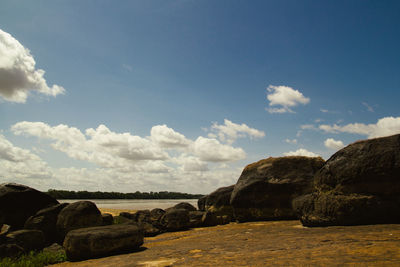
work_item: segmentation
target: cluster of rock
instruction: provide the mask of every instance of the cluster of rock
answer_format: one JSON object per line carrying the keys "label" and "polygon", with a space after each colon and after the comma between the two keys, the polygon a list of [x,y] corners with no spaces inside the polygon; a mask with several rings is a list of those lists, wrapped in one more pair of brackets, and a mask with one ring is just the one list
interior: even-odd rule
{"label": "cluster of rock", "polygon": [[385,223],[400,223],[400,135],[366,140],[353,143],[337,152],[326,162],[320,157],[306,157],[294,156],[264,159],[246,166],[236,184],[228,187],[221,188],[198,200],[199,209],[229,216],[240,222],[262,220],[300,219],[303,225],[308,226],[351,225]]}
{"label": "cluster of rock", "polygon": [[0,257],[13,257],[31,251],[40,250],[55,243],[62,244],[69,260],[78,260],[137,250],[143,243],[143,231],[136,225],[124,226],[112,225],[113,219],[111,215],[102,215],[94,203],[87,201],[81,201],[70,204],[65,203],[61,204],[56,200],[49,196],[32,188],[22,185],[9,183],[0,185]]}

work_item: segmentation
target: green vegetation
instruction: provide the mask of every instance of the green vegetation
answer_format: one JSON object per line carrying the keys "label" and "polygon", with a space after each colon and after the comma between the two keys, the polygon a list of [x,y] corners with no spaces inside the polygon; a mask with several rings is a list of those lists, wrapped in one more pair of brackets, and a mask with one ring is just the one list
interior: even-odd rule
{"label": "green vegetation", "polygon": [[39,267],[62,262],[66,261],[66,255],[64,251],[54,252],[35,252],[31,251],[28,255],[22,255],[17,258],[4,258],[0,260],[0,267]]}
{"label": "green vegetation", "polygon": [[53,197],[57,199],[198,199],[204,195],[198,194],[193,194],[174,192],[163,191],[161,192],[140,192],[138,191],[134,193],[105,192],[103,192],[74,191],[59,190],[51,189],[46,193]]}

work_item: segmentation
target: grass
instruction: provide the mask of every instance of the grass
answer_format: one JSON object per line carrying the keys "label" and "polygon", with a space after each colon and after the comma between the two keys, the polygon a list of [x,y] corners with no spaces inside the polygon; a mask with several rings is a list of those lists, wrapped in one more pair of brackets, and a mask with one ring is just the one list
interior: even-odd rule
{"label": "grass", "polygon": [[66,255],[64,251],[56,252],[35,252],[31,251],[28,255],[22,255],[17,258],[6,258],[0,259],[0,267],[40,267],[48,265],[63,262],[67,260]]}

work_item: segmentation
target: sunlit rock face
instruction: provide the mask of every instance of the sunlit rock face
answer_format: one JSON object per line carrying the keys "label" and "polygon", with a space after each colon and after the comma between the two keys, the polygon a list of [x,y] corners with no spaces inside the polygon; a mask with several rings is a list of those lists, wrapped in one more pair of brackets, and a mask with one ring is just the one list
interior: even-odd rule
{"label": "sunlit rock face", "polygon": [[310,194],[302,196],[294,200],[293,204],[303,224],[309,226],[348,225],[384,223],[400,223],[400,134],[387,137],[365,140],[356,142],[340,150],[332,156],[314,177],[315,190]]}
{"label": "sunlit rock face", "polygon": [[230,203],[233,208],[235,218],[239,221],[270,220],[287,219],[297,219],[296,215],[292,208],[292,200],[296,197],[311,192],[313,186],[312,184],[315,173],[323,166],[324,160],[319,157],[289,156],[287,157],[269,158],[258,161],[245,167],[231,194]]}

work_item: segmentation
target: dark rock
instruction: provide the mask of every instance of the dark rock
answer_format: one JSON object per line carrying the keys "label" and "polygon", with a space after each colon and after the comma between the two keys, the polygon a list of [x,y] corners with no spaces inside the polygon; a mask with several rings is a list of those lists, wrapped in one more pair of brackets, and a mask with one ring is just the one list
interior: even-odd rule
{"label": "dark rock", "polygon": [[104,225],[112,225],[114,220],[113,216],[112,215],[112,214],[107,213],[103,213],[102,215],[101,213],[103,224]]}
{"label": "dark rock", "polygon": [[187,202],[183,202],[179,203],[172,207],[175,209],[184,209],[188,211],[195,211],[197,210],[194,206]]}
{"label": "dark rock", "polygon": [[194,228],[201,227],[203,225],[202,220],[202,218],[205,212],[203,211],[191,211],[189,212],[190,228]]}
{"label": "dark rock", "polygon": [[387,137],[372,139],[356,142],[340,150],[332,156],[315,176],[314,181],[315,189],[313,193],[299,197],[293,201],[293,206],[303,224],[307,226],[350,225],[385,223],[400,223],[400,134]]}
{"label": "dark rock", "polygon": [[205,211],[209,211],[216,214],[217,215],[221,216],[226,215],[230,217],[233,217],[233,209],[231,205],[230,204],[231,195],[235,185],[233,185],[226,187],[222,187],[218,189],[206,196],[205,201],[204,207]]}
{"label": "dark rock", "polygon": [[15,244],[1,244],[0,247],[0,259],[3,258],[7,257],[11,258],[15,258],[23,254],[24,253],[24,249],[21,247]]}
{"label": "dark rock", "polygon": [[137,223],[137,224],[139,228],[143,233],[145,237],[152,237],[157,235],[163,232],[158,228],[156,227],[152,224],[145,222],[139,222],[141,223]]}
{"label": "dark rock", "polygon": [[133,213],[126,212],[122,212],[118,215],[121,217],[122,217],[132,220],[133,216]]}
{"label": "dark rock", "polygon": [[234,216],[239,221],[269,220],[288,219],[297,219],[296,214],[292,208],[292,200],[296,197],[311,192],[313,179],[314,174],[323,166],[324,162],[322,158],[318,157],[314,158],[298,156],[291,156],[289,157],[269,158],[251,164],[245,167],[239,179],[232,192],[230,202],[234,210]]}
{"label": "dark rock", "polygon": [[7,235],[7,243],[11,244],[15,244],[23,248],[25,252],[28,252],[34,250],[42,250],[45,245],[45,240],[43,232],[39,230],[18,230],[13,232],[12,232]]}
{"label": "dark rock", "polygon": [[214,212],[207,211],[203,214],[202,219],[202,226],[207,226],[205,227],[214,226],[219,225],[221,221]]}
{"label": "dark rock", "polygon": [[70,260],[75,261],[112,255],[123,253],[132,252],[138,249],[143,243],[143,235],[137,226],[124,224],[122,225],[116,225],[93,227],[82,229],[78,229],[68,232],[63,244],[66,251],[67,257]]}
{"label": "dark rock", "polygon": [[205,204],[207,197],[207,196],[208,195],[204,196],[198,199],[198,210],[203,211],[205,211]]}
{"label": "dark rock", "polygon": [[152,221],[159,221],[163,215],[164,215],[166,211],[162,209],[158,208],[156,208],[150,211],[150,217]]}
{"label": "dark rock", "polygon": [[119,215],[120,216],[114,216],[113,219],[113,223],[116,224],[121,224],[126,223],[133,222],[132,220],[127,218],[127,217]]}
{"label": "dark rock", "polygon": [[14,229],[21,229],[24,225],[25,221],[31,216],[41,209],[54,205],[59,204],[57,200],[46,194],[29,187],[23,185],[12,183],[0,184],[0,224],[6,224],[10,225]]}
{"label": "dark rock", "polygon": [[162,216],[161,220],[161,224],[165,230],[169,231],[175,231],[184,230],[188,228],[189,228],[189,224],[190,222],[189,217],[189,213],[187,210],[183,209],[170,209],[166,211],[166,213]]}
{"label": "dark rock", "polygon": [[58,216],[57,221],[57,231],[61,242],[66,234],[70,231],[76,229],[88,227],[99,226],[103,223],[102,217],[100,212],[94,203],[89,201],[79,201],[70,204],[61,210]]}
{"label": "dark rock", "polygon": [[34,215],[28,218],[28,219],[25,223],[24,229],[38,230],[42,231],[44,235],[47,244],[51,244],[57,241],[57,227],[56,227],[58,215],[62,209],[69,205],[66,203],[55,205],[54,206],[40,210]]}
{"label": "dark rock", "polygon": [[136,222],[145,222],[149,223],[151,222],[151,218],[150,220],[151,215],[150,210],[140,210],[131,215],[131,219]]}

